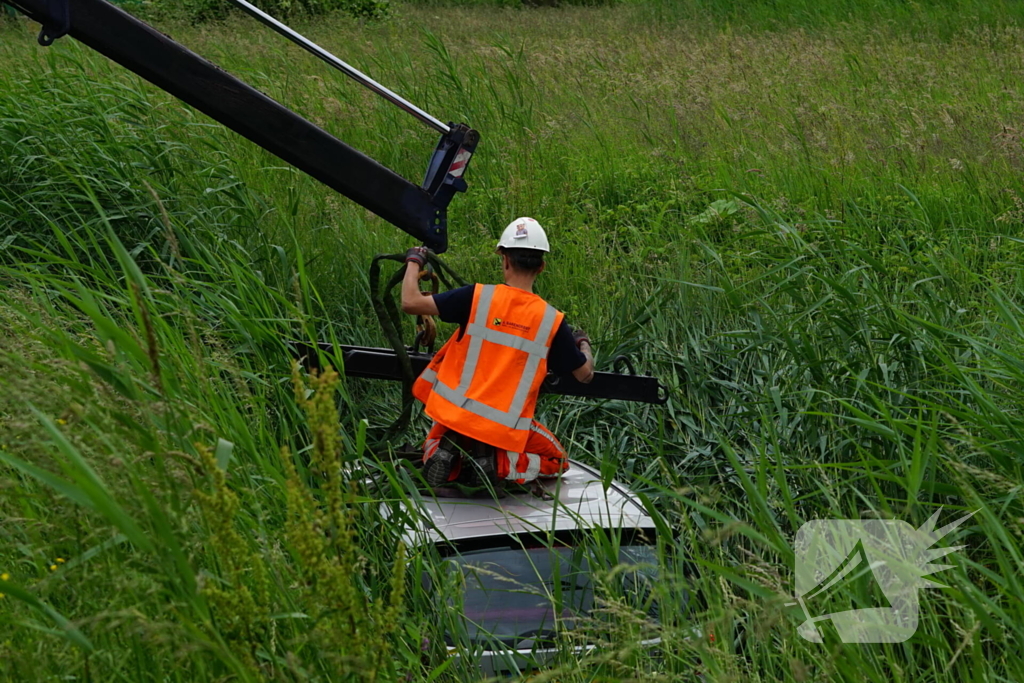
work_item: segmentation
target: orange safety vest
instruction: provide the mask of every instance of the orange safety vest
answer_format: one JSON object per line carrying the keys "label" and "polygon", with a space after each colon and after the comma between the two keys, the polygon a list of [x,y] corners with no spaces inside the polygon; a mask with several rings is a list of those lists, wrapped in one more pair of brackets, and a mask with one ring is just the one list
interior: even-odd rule
{"label": "orange safety vest", "polygon": [[514,452],[523,452],[529,435],[538,395],[547,371],[547,354],[564,315],[535,294],[504,285],[479,285],[475,286],[469,319],[461,338],[457,331],[435,355],[413,385],[413,395],[425,404],[425,412],[438,423],[486,444]]}

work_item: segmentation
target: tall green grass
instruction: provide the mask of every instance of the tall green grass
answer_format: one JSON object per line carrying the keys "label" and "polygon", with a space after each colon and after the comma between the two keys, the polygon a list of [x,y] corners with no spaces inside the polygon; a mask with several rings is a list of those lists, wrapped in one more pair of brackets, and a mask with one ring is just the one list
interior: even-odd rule
{"label": "tall green grass", "polygon": [[[1022,678],[1021,551],[1021,228],[1020,29],[1016,6],[991,3],[803,4],[660,3],[536,11],[402,6],[390,23],[364,26],[339,16],[299,28],[435,114],[470,122],[484,134],[466,193],[452,204],[450,263],[469,278],[494,281],[493,243],[508,218],[534,214],[548,229],[556,249],[538,287],[594,338],[602,367],[625,352],[670,389],[665,407],[545,397],[540,414],[573,454],[636,486],[662,523],[663,624],[650,624],[607,581],[602,616],[587,626],[602,647],[580,660],[566,638],[559,666],[538,680],[777,680],[1018,680]],[[417,496],[414,470],[370,453],[365,444],[397,412],[397,388],[352,380],[337,388],[337,418],[323,402],[307,417],[292,380],[288,339],[382,344],[367,297],[366,269],[373,254],[407,247],[403,234],[69,40],[44,51],[33,44],[34,28],[20,21],[0,28],[0,361],[0,520],[0,675],[10,679],[220,680],[473,679],[473,658],[447,659],[440,635],[460,630],[445,601],[455,599],[432,549],[397,551],[401,526],[377,511]],[[905,645],[814,645],[795,636],[802,616],[791,614],[793,535],[810,518],[898,517],[918,526],[942,505],[945,517],[980,510],[949,544],[968,544],[923,600],[920,632]],[[267,33],[237,19],[203,27],[163,26],[186,43],[412,179],[421,174],[433,136]],[[595,537],[590,552],[613,558],[613,540]],[[354,637],[337,613],[365,615]],[[440,595],[422,593],[421,573],[434,574]],[[388,657],[368,659],[369,643],[387,641]],[[684,587],[694,596],[688,614],[675,613]],[[638,644],[653,633],[664,638],[656,653]],[[421,418],[403,437],[415,441],[426,427]],[[346,489],[372,474],[379,487]],[[341,440],[322,447],[336,422]]]}

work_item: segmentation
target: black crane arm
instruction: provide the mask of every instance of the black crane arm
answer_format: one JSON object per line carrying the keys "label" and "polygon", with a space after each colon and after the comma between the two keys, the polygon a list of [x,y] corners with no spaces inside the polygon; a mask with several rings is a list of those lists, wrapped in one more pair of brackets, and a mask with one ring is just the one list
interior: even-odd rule
{"label": "black crane arm", "polygon": [[423,186],[418,186],[341,141],[294,112],[112,4],[102,0],[4,0],[43,26],[39,41],[43,46],[66,34],[101,53],[376,214],[441,254],[447,249],[446,211],[453,194],[466,188],[462,175],[480,137],[465,124],[451,125],[449,132],[443,135],[430,162]]}

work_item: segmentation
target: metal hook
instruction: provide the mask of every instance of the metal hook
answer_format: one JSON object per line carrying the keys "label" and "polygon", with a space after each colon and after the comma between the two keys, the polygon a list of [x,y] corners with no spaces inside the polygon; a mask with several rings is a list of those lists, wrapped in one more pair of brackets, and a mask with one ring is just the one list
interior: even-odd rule
{"label": "metal hook", "polygon": [[[621,374],[635,375],[637,374],[630,358],[625,355],[619,355],[614,358],[612,362],[613,369],[616,373]],[[622,372],[623,365],[628,372]]]}
{"label": "metal hook", "polygon": [[43,24],[37,39],[40,45],[46,47],[52,45],[54,41],[68,34],[71,28],[70,9],[68,0],[48,0],[46,7],[46,20]]}

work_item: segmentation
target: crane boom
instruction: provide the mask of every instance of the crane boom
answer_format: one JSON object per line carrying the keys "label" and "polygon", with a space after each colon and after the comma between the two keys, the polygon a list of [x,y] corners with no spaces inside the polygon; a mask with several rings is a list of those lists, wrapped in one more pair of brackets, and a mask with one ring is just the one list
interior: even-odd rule
{"label": "crane boom", "polygon": [[39,43],[46,45],[67,34],[190,105],[364,207],[441,254],[447,249],[447,206],[456,191],[466,190],[463,174],[480,136],[465,124],[449,125],[449,132],[443,135],[431,160],[422,188],[349,146],[291,110],[119,8],[103,0],[5,0],[16,9],[43,25]]}
{"label": "crane boom", "polygon": [[[244,0],[231,0],[266,24],[442,133],[430,161],[422,186],[418,186],[356,150],[294,112],[105,0],[2,0],[42,25],[39,41],[44,46],[67,34],[87,45],[337,191],[441,253],[447,249],[446,209],[454,194],[467,189],[463,176],[480,135],[463,123],[445,125],[255,8]],[[550,393],[662,404],[667,398],[656,378],[635,375],[631,372],[598,373],[589,386],[571,379],[547,378],[543,390]],[[395,350],[340,346],[346,374],[357,377],[398,380],[403,377]],[[308,363],[316,363],[320,353],[333,353],[332,345],[321,343],[317,347],[295,344],[296,354]],[[418,374],[430,359],[428,354],[409,354]]]}

